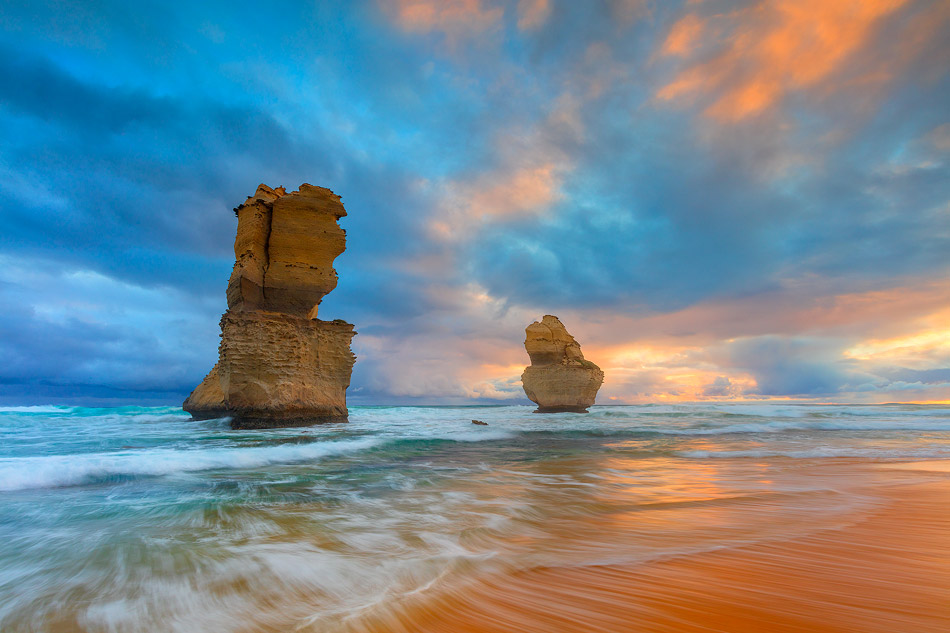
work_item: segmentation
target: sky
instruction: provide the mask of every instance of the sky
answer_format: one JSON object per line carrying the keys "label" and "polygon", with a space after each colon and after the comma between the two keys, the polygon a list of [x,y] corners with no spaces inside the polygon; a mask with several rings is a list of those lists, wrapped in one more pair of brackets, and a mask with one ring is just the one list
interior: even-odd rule
{"label": "sky", "polygon": [[214,364],[237,223],[231,210],[263,183],[295,189],[304,182],[331,188],[346,204],[347,251],[334,262],[341,282],[320,306],[320,318],[354,322],[357,360],[348,397],[350,404],[527,404],[520,383],[525,325],[555,313],[606,374],[598,404],[736,400],[824,402],[948,402],[950,394],[950,2],[917,0],[509,0],[372,0],[251,3],[4,0],[0,13],[0,404],[155,404],[180,402]]}

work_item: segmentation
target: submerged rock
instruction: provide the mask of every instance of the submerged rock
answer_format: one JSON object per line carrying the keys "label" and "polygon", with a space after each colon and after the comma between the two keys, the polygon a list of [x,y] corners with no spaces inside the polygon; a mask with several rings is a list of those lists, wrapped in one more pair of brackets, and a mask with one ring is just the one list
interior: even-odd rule
{"label": "submerged rock", "polygon": [[227,289],[228,309],[222,317],[218,362],[182,405],[196,419],[230,416],[234,428],[260,428],[347,421],[346,393],[355,359],[349,345],[355,332],[351,324],[338,320],[328,322],[317,319],[318,307],[323,297],[335,288],[338,276],[331,264],[345,249],[345,232],[337,223],[346,213],[338,196],[328,189],[302,184],[299,191],[288,193],[282,188],[273,189],[262,184],[246,202],[234,210],[238,218],[234,268]]}
{"label": "submerged rock", "polygon": [[522,375],[522,382],[527,397],[538,405],[537,413],[570,412],[585,412],[593,404],[605,375],[598,366],[584,358],[579,345],[556,316],[545,315],[540,322],[534,322],[526,328],[525,347],[531,362]]}

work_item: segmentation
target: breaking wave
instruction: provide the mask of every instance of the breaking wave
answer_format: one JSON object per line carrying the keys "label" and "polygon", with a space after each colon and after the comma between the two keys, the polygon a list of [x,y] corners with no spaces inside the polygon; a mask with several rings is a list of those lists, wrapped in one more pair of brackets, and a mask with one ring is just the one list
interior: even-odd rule
{"label": "breaking wave", "polygon": [[0,406],[0,413],[25,413],[48,414],[52,413],[67,414],[72,412],[76,409],[74,407],[57,405],[34,405],[32,406]]}
{"label": "breaking wave", "polygon": [[0,491],[80,485],[128,477],[156,476],[221,469],[250,469],[274,464],[302,462],[353,453],[377,447],[382,442],[374,437],[360,439],[240,448],[219,448],[183,450],[170,449],[121,451],[106,453],[13,458],[0,460]]}

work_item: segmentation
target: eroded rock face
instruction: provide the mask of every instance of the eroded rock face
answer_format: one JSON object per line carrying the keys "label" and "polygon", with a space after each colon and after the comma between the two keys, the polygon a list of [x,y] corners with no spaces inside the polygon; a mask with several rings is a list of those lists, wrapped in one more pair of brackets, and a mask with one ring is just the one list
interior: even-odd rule
{"label": "eroded rock face", "polygon": [[317,319],[318,307],[324,296],[334,289],[338,280],[332,261],[345,250],[345,233],[336,222],[346,214],[339,198],[328,189],[305,184],[289,195],[283,188],[272,189],[264,184],[235,211],[238,219],[234,266],[227,290],[228,308],[221,320],[222,337],[217,364],[182,405],[197,420],[231,415],[234,428],[289,426],[347,420],[346,395],[355,358],[349,347],[355,333],[352,325],[339,320],[330,322]]}
{"label": "eroded rock face", "polygon": [[538,405],[537,413],[566,412],[585,412],[593,403],[605,376],[598,366],[584,358],[579,345],[556,316],[545,315],[540,322],[534,322],[526,328],[525,347],[531,362],[522,375],[522,382],[527,397]]}

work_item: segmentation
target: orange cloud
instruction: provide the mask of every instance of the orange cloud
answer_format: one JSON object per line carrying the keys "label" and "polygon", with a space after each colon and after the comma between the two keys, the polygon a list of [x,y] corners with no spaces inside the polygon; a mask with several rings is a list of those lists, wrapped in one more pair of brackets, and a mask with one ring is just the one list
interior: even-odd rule
{"label": "orange cloud", "polygon": [[681,56],[685,55],[691,51],[702,31],[704,24],[702,20],[694,14],[688,14],[675,23],[663,45],[661,53],[664,55],[677,55]]}
{"label": "orange cloud", "polygon": [[919,319],[914,330],[888,338],[869,338],[845,350],[845,356],[856,360],[894,364],[915,369],[929,369],[943,366],[950,357],[950,310],[944,310]]}
{"label": "orange cloud", "polygon": [[944,151],[950,150],[950,123],[946,123],[933,130],[930,135],[930,140],[934,147],[939,150]]}
{"label": "orange cloud", "polygon": [[787,282],[783,288],[770,293],[703,302],[675,312],[640,315],[606,314],[583,318],[579,336],[597,346],[609,348],[625,343],[627,347],[645,345],[663,348],[702,348],[717,342],[743,336],[815,336],[856,339],[878,339],[893,338],[937,326],[937,321],[920,320],[938,313],[950,303],[950,281],[918,280],[896,288],[839,294],[833,286],[824,290],[825,280],[810,277],[797,282]]}
{"label": "orange cloud", "polygon": [[699,97],[712,100],[704,112],[719,121],[732,122],[759,114],[778,104],[783,97],[791,92],[815,86],[828,79],[867,44],[880,19],[895,11],[909,0],[765,0],[755,6],[725,15],[709,17],[707,21],[688,15],[675,24],[662,47],[662,55],[686,55],[699,44],[719,51],[710,59],[695,59],[657,92],[657,98],[668,101],[688,97]]}
{"label": "orange cloud", "polygon": [[550,13],[550,7],[549,0],[520,0],[518,4],[518,20],[517,25],[520,30],[529,30],[537,28],[544,24]]}
{"label": "orange cloud", "polygon": [[473,226],[477,226],[483,219],[493,217],[498,218],[529,215],[540,213],[561,197],[560,188],[561,179],[557,165],[553,163],[545,163],[540,165],[518,168],[507,174],[492,174],[490,178],[483,178],[473,183],[454,183],[449,186],[449,192],[441,214],[430,223],[430,230],[435,238],[450,241],[464,236]]}
{"label": "orange cloud", "polygon": [[[842,351],[839,360],[853,372],[868,374],[900,368],[920,370],[946,368],[950,357],[950,282],[926,280],[887,290],[810,296],[823,281],[811,278],[772,294],[703,303],[672,313],[639,316],[611,313],[597,314],[588,312],[559,314],[583,346],[586,357],[603,367],[608,377],[602,391],[602,402],[693,401],[711,399],[760,399],[756,377],[732,365],[729,355],[721,353],[738,338],[763,336],[817,338],[840,342]],[[904,391],[874,391],[838,394],[841,401],[916,401],[944,399],[950,388],[935,384]]]}
{"label": "orange cloud", "polygon": [[383,8],[393,15],[395,22],[405,31],[417,33],[442,32],[451,37],[455,37],[464,33],[478,33],[498,26],[503,16],[503,9],[495,7],[488,7],[480,0],[395,0],[395,2],[383,2]]}
{"label": "orange cloud", "polygon": [[594,345],[584,345],[585,357],[601,365],[607,377],[599,400],[631,404],[658,401],[668,402],[731,399],[754,393],[757,385],[753,377],[745,373],[717,365],[709,360],[703,346],[651,345],[625,343],[614,346],[601,347]]}
{"label": "orange cloud", "polygon": [[[764,295],[747,299],[712,302],[673,313],[640,316],[596,312],[586,309],[556,311],[583,347],[585,357],[601,366],[607,375],[598,400],[601,404],[622,403],[783,399],[760,395],[755,375],[736,365],[731,355],[725,352],[738,336],[811,337],[825,340],[843,352],[829,355],[821,362],[836,362],[858,382],[874,383],[877,388],[815,397],[845,402],[940,401],[950,398],[950,389],[944,384],[896,384],[888,391],[891,369],[926,370],[947,368],[950,350],[950,282],[927,282],[900,288],[811,298],[798,294],[799,286],[789,286],[784,296]],[[450,283],[434,285],[428,295],[427,326],[397,339],[361,335],[357,351],[377,359],[378,387],[398,396],[522,399],[520,375],[528,360],[522,344],[525,326],[548,310],[543,307],[511,306],[474,282],[461,287]],[[821,282],[813,280],[807,285],[813,288]]]}
{"label": "orange cloud", "polygon": [[486,189],[475,191],[469,200],[469,210],[477,216],[518,214],[529,213],[550,204],[560,197],[558,190],[559,180],[556,176],[556,166],[550,162],[539,166],[519,169],[503,180]]}
{"label": "orange cloud", "polygon": [[577,103],[566,95],[558,99],[546,118],[532,130],[525,132],[507,130],[496,139],[498,163],[490,169],[467,179],[460,179],[443,184],[438,192],[442,199],[436,214],[429,222],[430,235],[441,242],[451,242],[466,238],[482,223],[543,214],[554,203],[562,198],[561,185],[573,165],[559,145],[564,138],[576,139],[583,134],[583,126],[577,114]]}

